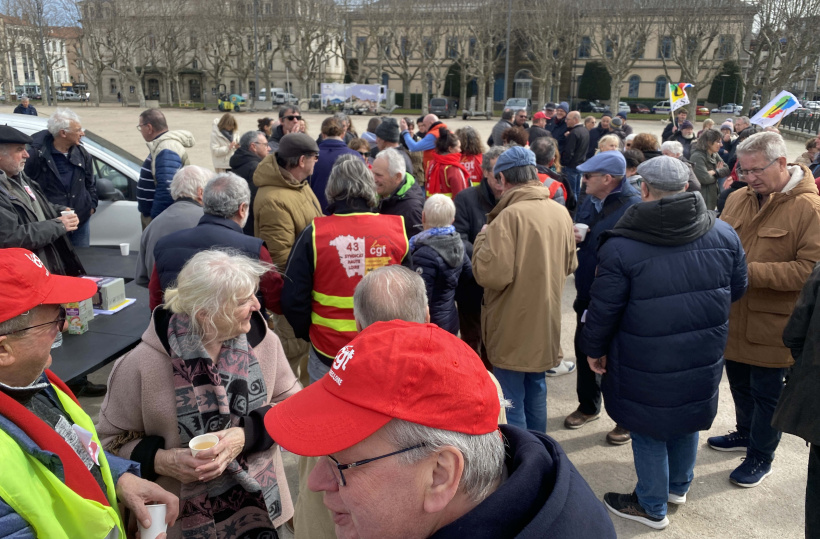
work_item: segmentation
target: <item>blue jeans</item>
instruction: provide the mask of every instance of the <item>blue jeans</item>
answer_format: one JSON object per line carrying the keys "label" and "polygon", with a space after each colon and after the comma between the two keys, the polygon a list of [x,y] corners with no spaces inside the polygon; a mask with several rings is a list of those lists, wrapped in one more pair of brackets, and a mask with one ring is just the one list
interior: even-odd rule
{"label": "blue jeans", "polygon": [[311,385],[320,379],[330,371],[330,367],[324,364],[319,358],[318,354],[311,345],[309,352],[308,367],[308,372],[310,383]]}
{"label": "blue jeans", "polygon": [[747,453],[768,462],[773,461],[775,451],[781,438],[781,432],[771,426],[773,414],[783,388],[785,369],[754,366],[726,359],[726,372],[735,406],[737,429],[740,434],[749,436],[749,448]]}
{"label": "blue jeans", "polygon": [[88,220],[84,223],[80,224],[76,230],[67,234],[74,247],[86,247],[90,246],[90,220]]}
{"label": "blue jeans", "polygon": [[537,431],[542,433],[546,432],[547,415],[546,402],[547,392],[545,372],[520,372],[494,367],[493,372],[500,384],[505,398],[512,402],[512,408],[506,410],[508,423],[521,428]]}
{"label": "blue jeans", "polygon": [[667,500],[670,492],[677,495],[682,495],[687,493],[694,476],[693,471],[696,459],[699,437],[698,432],[683,435],[665,442],[636,432],[631,432],[634,462],[638,479],[635,490],[640,504],[649,515],[658,518],[663,518],[667,512]]}

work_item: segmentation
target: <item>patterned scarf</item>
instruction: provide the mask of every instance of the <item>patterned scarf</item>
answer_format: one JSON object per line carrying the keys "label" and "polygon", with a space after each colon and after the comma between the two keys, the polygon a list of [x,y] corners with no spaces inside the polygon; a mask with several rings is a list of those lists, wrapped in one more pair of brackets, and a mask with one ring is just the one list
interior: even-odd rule
{"label": "patterned scarf", "polygon": [[436,227],[424,230],[410,238],[409,245],[411,253],[415,251],[416,245],[419,241],[423,244],[425,239],[435,236],[450,235],[456,232],[453,225],[442,227]]}
{"label": "patterned scarf", "polygon": [[[200,339],[191,334],[189,316],[175,313],[169,320],[168,335],[172,362],[180,441],[184,448],[194,436],[238,426],[240,418],[250,411],[267,404],[267,393],[260,366],[244,334],[222,343],[216,365],[206,351]],[[280,494],[273,464],[265,453],[247,457],[241,455],[232,461],[221,476],[206,483],[198,482],[181,485],[181,521],[184,538],[215,539],[276,537],[272,521],[281,515]]]}

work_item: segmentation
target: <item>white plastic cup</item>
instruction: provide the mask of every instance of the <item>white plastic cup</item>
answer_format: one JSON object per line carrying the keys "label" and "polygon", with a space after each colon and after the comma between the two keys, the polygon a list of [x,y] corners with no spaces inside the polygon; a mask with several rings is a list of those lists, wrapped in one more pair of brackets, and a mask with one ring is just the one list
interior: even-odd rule
{"label": "white plastic cup", "polygon": [[219,438],[213,434],[206,434],[197,436],[189,441],[189,447],[193,456],[196,457],[199,452],[209,449],[219,442]]}
{"label": "white plastic cup", "polygon": [[130,250],[130,244],[128,243],[119,243],[121,254],[123,256],[129,256]]}
{"label": "white plastic cup", "polygon": [[61,215],[64,216],[76,215],[74,210],[64,210],[66,211],[61,211]]}
{"label": "white plastic cup", "polygon": [[155,539],[160,533],[164,533],[167,531],[166,514],[166,504],[152,504],[145,507],[148,511],[151,519],[151,526],[148,528],[144,528],[141,523],[138,523],[141,539]]}
{"label": "white plastic cup", "polygon": [[581,223],[576,223],[575,228],[578,232],[582,241],[584,241],[587,234],[589,230],[589,226],[585,224]]}

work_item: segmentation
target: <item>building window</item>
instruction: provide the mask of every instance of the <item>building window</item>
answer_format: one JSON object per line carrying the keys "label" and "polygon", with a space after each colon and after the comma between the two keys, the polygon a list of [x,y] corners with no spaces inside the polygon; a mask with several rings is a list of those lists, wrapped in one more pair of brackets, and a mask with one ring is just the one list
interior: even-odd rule
{"label": "building window", "polygon": [[578,58],[590,58],[591,54],[591,39],[587,36],[583,36],[578,50]]}
{"label": "building window", "polygon": [[617,40],[612,39],[608,38],[605,41],[605,53],[607,58],[613,58],[617,44]]}
{"label": "building window", "polygon": [[135,93],[135,86],[131,85],[129,90],[131,95]]}
{"label": "building window", "polygon": [[669,59],[671,56],[672,51],[673,41],[671,36],[662,36],[659,41],[658,51],[657,56],[658,58]]}
{"label": "building window", "polygon": [[269,38],[266,42],[266,50],[268,51],[272,51],[272,40],[270,39]]}
{"label": "building window", "polygon": [[458,37],[454,36],[448,37],[447,46],[447,57],[451,59],[458,57]]}
{"label": "building window", "polygon": [[198,62],[195,58],[192,62],[192,68],[194,69],[198,69]]}
{"label": "building window", "polygon": [[640,76],[634,75],[629,78],[628,83],[628,98],[635,98],[639,97]]}
{"label": "building window", "polygon": [[643,40],[637,40],[634,47],[633,46],[632,57],[634,59],[639,59],[644,58],[645,44]]}
{"label": "building window", "polygon": [[110,78],[110,94],[116,94],[118,93],[117,86],[117,80],[114,78]]}
{"label": "building window", "polygon": [[291,39],[289,34],[284,34],[283,37],[283,49],[287,51],[291,49],[290,48]]}
{"label": "building window", "polygon": [[717,59],[728,59],[732,57],[734,53],[734,37],[731,35],[721,35],[719,38],[719,42],[717,52]]}
{"label": "building window", "polygon": [[408,41],[406,37],[402,37],[400,41],[400,47],[401,55],[403,58],[407,58],[409,56],[408,51]]}
{"label": "building window", "polygon": [[666,97],[668,86],[667,80],[665,76],[659,76],[655,82],[655,99],[663,99]]}
{"label": "building window", "polygon": [[362,56],[363,52],[367,49],[367,37],[365,36],[358,36],[356,39],[356,49],[360,56],[361,54]]}

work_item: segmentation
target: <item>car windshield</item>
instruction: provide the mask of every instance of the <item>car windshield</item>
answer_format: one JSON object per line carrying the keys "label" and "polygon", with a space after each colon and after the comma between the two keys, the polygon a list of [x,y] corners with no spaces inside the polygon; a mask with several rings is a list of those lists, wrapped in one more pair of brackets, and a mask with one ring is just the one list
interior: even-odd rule
{"label": "car windshield", "polygon": [[132,154],[118,146],[86,129],[84,138],[82,143],[91,146],[107,153],[112,153],[117,155],[121,161],[127,165],[139,175],[142,161]]}

